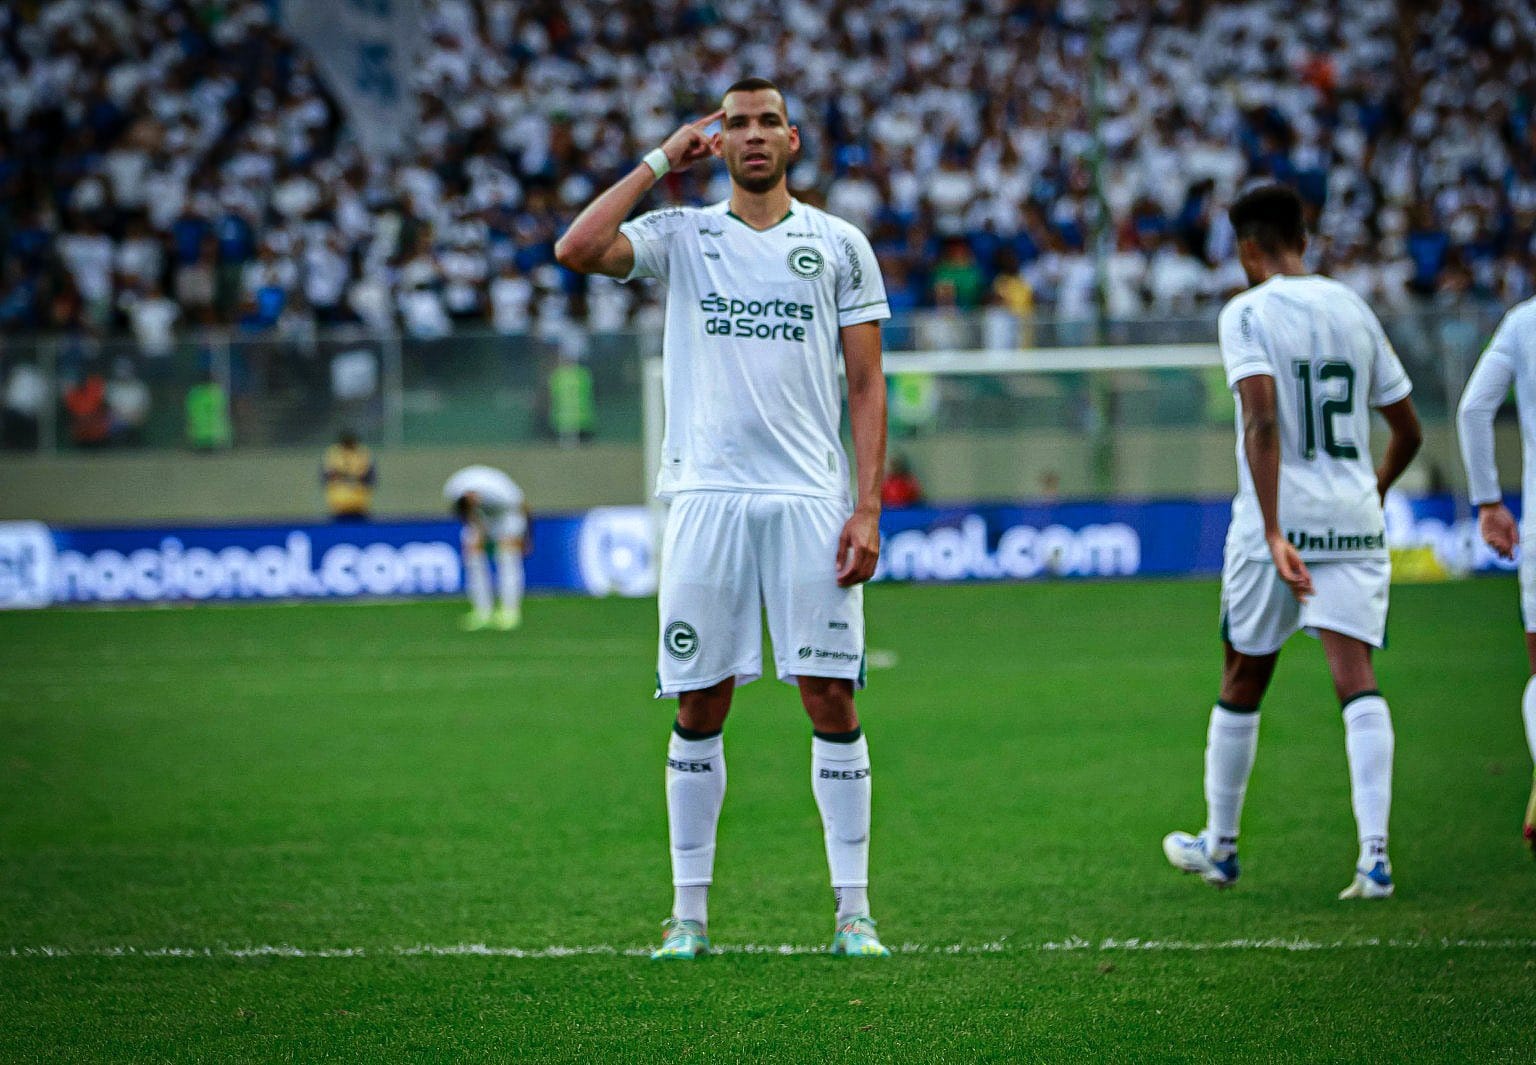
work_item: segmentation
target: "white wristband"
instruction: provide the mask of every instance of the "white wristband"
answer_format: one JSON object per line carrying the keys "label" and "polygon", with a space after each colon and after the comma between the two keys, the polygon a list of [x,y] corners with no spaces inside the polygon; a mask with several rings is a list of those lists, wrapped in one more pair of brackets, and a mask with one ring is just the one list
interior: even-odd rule
{"label": "white wristband", "polygon": [[671,168],[670,162],[664,150],[658,147],[645,155],[642,160],[653,172],[655,179],[659,180],[669,172]]}

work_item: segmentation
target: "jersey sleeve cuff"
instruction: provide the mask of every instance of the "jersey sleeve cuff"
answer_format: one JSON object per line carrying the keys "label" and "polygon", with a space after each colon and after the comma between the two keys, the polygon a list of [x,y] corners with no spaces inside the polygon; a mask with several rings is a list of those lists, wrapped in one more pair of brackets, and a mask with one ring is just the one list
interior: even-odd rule
{"label": "jersey sleeve cuff", "polygon": [[1227,372],[1227,382],[1229,387],[1235,387],[1240,381],[1251,377],[1260,376],[1274,377],[1273,368],[1266,363],[1260,362],[1251,362],[1232,367]]}
{"label": "jersey sleeve cuff", "polygon": [[1400,382],[1390,388],[1383,391],[1375,402],[1375,406],[1380,407],[1389,406],[1400,401],[1410,395],[1412,391],[1412,382],[1405,376]]}
{"label": "jersey sleeve cuff", "polygon": [[882,300],[838,310],[838,320],[839,328],[869,322],[889,319],[891,315],[887,302]]}
{"label": "jersey sleeve cuff", "polygon": [[618,279],[623,283],[627,283],[639,278],[651,275],[643,272],[643,262],[644,254],[643,250],[644,240],[638,237],[632,224],[627,222],[620,225],[619,232],[630,241],[632,252],[632,265],[630,271],[622,278]]}

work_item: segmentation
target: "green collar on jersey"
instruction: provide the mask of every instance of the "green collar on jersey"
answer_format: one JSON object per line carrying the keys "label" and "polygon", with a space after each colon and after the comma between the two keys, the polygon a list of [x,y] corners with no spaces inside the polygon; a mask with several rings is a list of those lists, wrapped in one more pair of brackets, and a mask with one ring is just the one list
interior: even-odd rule
{"label": "green collar on jersey", "polygon": [[755,232],[767,232],[781,225],[791,217],[794,213],[793,203],[784,216],[777,222],[761,230],[757,229],[743,219],[728,208],[726,212],[727,216],[739,222]]}

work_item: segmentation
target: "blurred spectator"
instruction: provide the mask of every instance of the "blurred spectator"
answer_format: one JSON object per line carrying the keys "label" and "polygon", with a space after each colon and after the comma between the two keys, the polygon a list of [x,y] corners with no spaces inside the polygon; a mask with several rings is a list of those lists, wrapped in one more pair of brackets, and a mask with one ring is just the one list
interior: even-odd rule
{"label": "blurred spectator", "polygon": [[323,458],[321,475],[326,505],[333,520],[340,522],[367,521],[371,514],[372,498],[376,483],[376,467],[369,449],[362,445],[353,431],[343,430],[334,444],[327,448]]}
{"label": "blurred spectator", "polygon": [[894,510],[922,506],[925,502],[925,496],[921,483],[913,471],[907,458],[900,454],[894,454],[891,458],[881,487],[882,507]]}
{"label": "blurred spectator", "polygon": [[144,381],[138,377],[131,359],[123,357],[114,362],[112,378],[105,387],[105,400],[110,416],[110,434],[114,443],[137,445],[142,443],[142,430],[148,418],[152,402],[150,390]]}
{"label": "blurred spectator", "polygon": [[36,450],[40,441],[40,428],[45,406],[49,401],[47,380],[42,371],[30,362],[12,361],[4,381],[3,403],[0,403],[0,445],[13,449]]}
{"label": "blurred spectator", "polygon": [[93,364],[81,370],[75,380],[64,392],[63,401],[69,438],[77,446],[87,448],[101,447],[109,443],[111,431],[111,417],[107,402],[107,387],[105,379]]}
{"label": "blurred spectator", "polygon": [[936,290],[942,285],[948,285],[953,290],[953,303],[964,311],[979,307],[986,287],[986,281],[967,242],[959,237],[944,241],[942,257],[933,270],[933,284]]}
{"label": "blurred spectator", "polygon": [[138,343],[141,354],[153,360],[169,357],[174,351],[174,326],[181,313],[179,305],[164,295],[157,283],[151,283],[144,295],[130,295],[126,300],[133,333]]}
{"label": "blurred spectator", "polygon": [[550,374],[548,385],[551,428],[562,445],[570,446],[591,440],[596,427],[596,412],[592,372],[577,358],[562,357]]}
{"label": "blurred spectator", "polygon": [[233,442],[228,393],[210,371],[199,383],[189,387],[185,401],[187,443],[194,451],[207,452],[228,448]]}

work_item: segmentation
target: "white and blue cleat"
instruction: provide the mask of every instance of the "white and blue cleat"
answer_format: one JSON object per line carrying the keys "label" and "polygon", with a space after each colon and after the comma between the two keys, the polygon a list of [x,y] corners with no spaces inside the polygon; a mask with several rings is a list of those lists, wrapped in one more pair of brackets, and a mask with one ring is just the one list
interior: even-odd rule
{"label": "white and blue cleat", "polygon": [[1163,844],[1164,854],[1171,865],[1182,872],[1200,875],[1206,882],[1218,888],[1228,888],[1235,884],[1241,873],[1236,850],[1218,859],[1211,855],[1204,833],[1194,835],[1176,830],[1164,837]]}
{"label": "white and blue cleat", "polygon": [[1382,899],[1391,897],[1394,891],[1394,886],[1391,874],[1390,863],[1384,860],[1377,860],[1369,869],[1357,867],[1354,878],[1350,885],[1340,892],[1338,898],[1342,900],[1353,899]]}

